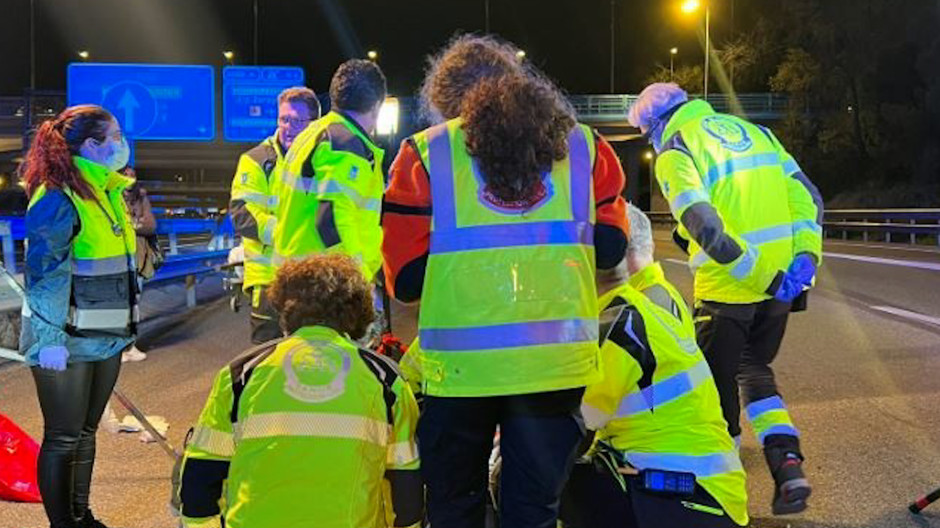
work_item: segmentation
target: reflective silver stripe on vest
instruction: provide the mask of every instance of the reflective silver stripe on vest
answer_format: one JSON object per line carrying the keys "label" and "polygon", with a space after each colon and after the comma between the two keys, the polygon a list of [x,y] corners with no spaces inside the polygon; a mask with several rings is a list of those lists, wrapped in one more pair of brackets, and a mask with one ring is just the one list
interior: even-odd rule
{"label": "reflective silver stripe on vest", "polygon": [[233,193],[231,199],[233,201],[241,200],[248,204],[251,204],[273,209],[278,204],[278,197],[276,196],[255,192],[241,192],[237,193]]}
{"label": "reflective silver stripe on vest", "polygon": [[[797,232],[808,229],[816,229],[816,223],[809,227],[806,221],[798,221],[790,224],[785,224],[759,229],[742,234],[740,237],[750,244],[757,246],[785,239],[791,237]],[[694,270],[712,259],[702,250],[694,254],[690,263],[690,267]]]}
{"label": "reflective silver stripe on vest", "polygon": [[334,180],[326,180],[317,183],[317,190],[319,194],[341,194],[347,196],[358,208],[378,213],[381,209],[381,200],[364,197],[354,188]]}
{"label": "reflective silver stripe on vest", "polygon": [[616,416],[622,418],[631,416],[648,411],[689,394],[693,391],[703,382],[712,378],[712,374],[706,360],[701,360],[690,368],[651,385],[637,392],[630,393],[623,398],[618,408]]}
{"label": "reflective silver stripe on vest", "polygon": [[625,452],[625,457],[630,464],[638,469],[656,469],[670,471],[694,473],[698,477],[706,477],[718,475],[734,471],[744,470],[736,450],[706,455],[687,455],[681,454]]}
{"label": "reflective silver stripe on vest", "polygon": [[118,255],[118,256],[96,259],[88,259],[72,258],[73,273],[77,275],[88,276],[95,276],[110,275],[128,272],[131,268],[129,266],[129,255]]}
{"label": "reflective silver stripe on vest", "polygon": [[114,309],[93,309],[71,308],[69,315],[69,324],[74,327],[81,330],[99,330],[122,329],[127,327],[130,322],[131,312],[130,308]]}
{"label": "reflective silver stripe on vest", "polygon": [[385,422],[363,416],[344,414],[308,412],[284,412],[251,415],[235,425],[235,443],[248,439],[268,438],[281,436],[286,437],[310,437],[341,438],[357,440],[386,447],[391,427]]}

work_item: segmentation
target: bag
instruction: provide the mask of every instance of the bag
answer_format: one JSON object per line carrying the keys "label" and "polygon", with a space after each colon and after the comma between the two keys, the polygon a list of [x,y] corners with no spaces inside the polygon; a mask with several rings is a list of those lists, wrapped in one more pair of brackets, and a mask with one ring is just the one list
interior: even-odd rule
{"label": "bag", "polygon": [[137,272],[144,280],[150,280],[165,262],[165,255],[160,245],[156,235],[144,237],[138,237],[138,242],[142,249],[139,256],[137,267]]}
{"label": "bag", "polygon": [[0,500],[5,500],[21,502],[42,502],[38,486],[37,469],[39,445],[10,419],[0,413]]}

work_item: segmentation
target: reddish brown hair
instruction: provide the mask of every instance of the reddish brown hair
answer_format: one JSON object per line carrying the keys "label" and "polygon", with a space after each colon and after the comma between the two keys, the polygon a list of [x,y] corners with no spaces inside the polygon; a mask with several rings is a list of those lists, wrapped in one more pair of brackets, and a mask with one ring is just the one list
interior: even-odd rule
{"label": "reddish brown hair", "polygon": [[468,152],[479,162],[482,176],[491,192],[500,199],[507,201],[525,200],[532,196],[543,173],[549,171],[554,161],[564,160],[568,153],[567,138],[575,123],[571,107],[551,82],[534,72],[486,79],[478,83],[463,97],[461,111]]}
{"label": "reddish brown hair", "polygon": [[72,161],[72,156],[77,155],[81,146],[87,138],[92,138],[104,142],[108,127],[114,118],[106,109],[95,105],[80,105],[67,108],[54,119],[43,122],[38,129],[20,171],[29,197],[42,185],[52,189],[67,189],[79,196],[87,199],[93,196],[91,189],[78,172]]}
{"label": "reddish brown hair", "polygon": [[358,264],[351,257],[340,254],[326,254],[313,256],[299,261],[290,261],[278,271],[276,280],[269,293],[269,298],[280,316],[281,327],[291,334],[302,327],[316,325],[329,327],[354,339],[362,338],[375,317],[371,292]]}

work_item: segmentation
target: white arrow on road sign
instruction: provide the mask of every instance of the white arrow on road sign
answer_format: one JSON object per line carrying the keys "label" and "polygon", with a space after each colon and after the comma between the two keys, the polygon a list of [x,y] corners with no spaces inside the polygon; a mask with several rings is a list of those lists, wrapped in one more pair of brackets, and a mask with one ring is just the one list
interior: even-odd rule
{"label": "white arrow on road sign", "polygon": [[120,99],[118,105],[119,108],[124,111],[124,115],[125,133],[133,133],[135,130],[134,115],[136,109],[140,108],[140,104],[128,88]]}

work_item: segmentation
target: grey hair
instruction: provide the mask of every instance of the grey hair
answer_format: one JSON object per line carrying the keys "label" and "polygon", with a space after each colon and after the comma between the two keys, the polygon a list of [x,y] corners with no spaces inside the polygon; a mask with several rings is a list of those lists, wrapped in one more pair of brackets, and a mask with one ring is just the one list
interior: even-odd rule
{"label": "grey hair", "polygon": [[653,236],[651,223],[647,215],[631,203],[627,203],[630,234],[628,247],[628,251],[634,254],[647,255],[652,255],[655,247]]}

